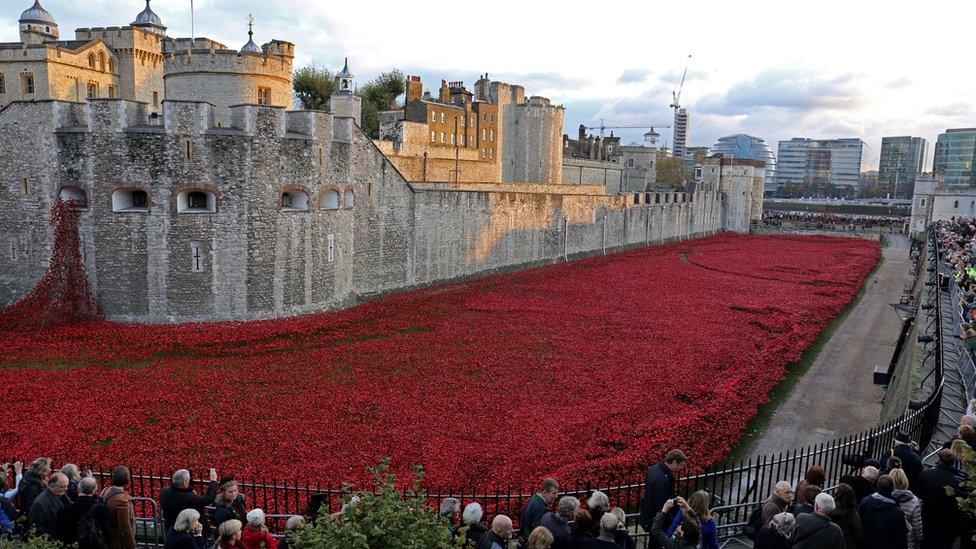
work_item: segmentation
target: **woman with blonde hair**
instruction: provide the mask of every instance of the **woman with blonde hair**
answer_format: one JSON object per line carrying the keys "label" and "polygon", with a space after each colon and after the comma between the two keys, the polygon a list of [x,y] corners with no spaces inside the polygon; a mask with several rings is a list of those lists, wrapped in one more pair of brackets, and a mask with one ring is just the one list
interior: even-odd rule
{"label": "woman with blonde hair", "polygon": [[194,509],[185,509],[178,514],[173,527],[166,533],[164,549],[204,549],[205,543],[203,536],[202,537],[203,526],[200,522],[200,513]]}
{"label": "woman with blonde hair", "polygon": [[554,541],[554,536],[548,529],[542,526],[538,526],[530,534],[527,541],[527,549],[550,549]]}
{"label": "woman with blonde hair", "polygon": [[894,484],[894,490],[891,497],[899,506],[909,526],[908,538],[907,549],[921,549],[923,540],[923,531],[920,500],[910,491],[908,478],[904,470],[897,468],[889,472]]}
{"label": "woman with blonde hair", "polygon": [[241,540],[243,523],[236,519],[231,519],[222,523],[218,529],[218,542],[214,545],[214,549],[239,549],[242,547]]}
{"label": "woman with blonde hair", "polygon": [[681,497],[676,498],[675,503],[679,509],[666,533],[670,537],[677,530],[685,516],[697,520],[701,530],[701,549],[719,549],[717,533],[717,522],[710,512],[709,505],[712,497],[707,491],[699,491],[694,493],[686,500]]}

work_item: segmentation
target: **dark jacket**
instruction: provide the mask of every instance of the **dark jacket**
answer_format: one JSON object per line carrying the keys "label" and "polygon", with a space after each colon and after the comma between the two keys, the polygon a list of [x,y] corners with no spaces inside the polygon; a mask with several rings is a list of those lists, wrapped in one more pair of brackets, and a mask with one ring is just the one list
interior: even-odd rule
{"label": "dark jacket", "polygon": [[814,514],[802,514],[796,518],[796,525],[791,542],[792,549],[845,549],[845,542],[843,534],[839,526],[831,522],[829,518]]}
{"label": "dark jacket", "polygon": [[37,476],[29,472],[25,472],[19,485],[17,494],[14,499],[14,504],[21,513],[28,514],[35,499],[46,490],[46,483]]}
{"label": "dark jacket", "polygon": [[752,549],[790,549],[790,544],[789,539],[778,533],[771,525],[767,524],[759,531]]}
{"label": "dark jacket", "polygon": [[862,500],[858,510],[864,534],[864,538],[860,546],[865,549],[907,549],[907,524],[904,516],[897,502],[877,492]]}
{"label": "dark jacket", "polygon": [[235,519],[240,520],[243,525],[247,526],[245,503],[244,498],[242,494],[238,494],[234,501],[229,504],[225,503],[217,504],[215,508],[212,527],[217,530],[222,523],[228,520]]}
{"label": "dark jacket", "polygon": [[957,534],[961,516],[955,497],[947,496],[945,487],[959,488],[960,480],[956,477],[954,468],[940,464],[932,468],[924,471],[919,475],[918,490],[914,493],[922,502],[923,541],[926,548],[933,548],[950,547]]}
{"label": "dark jacket", "polygon": [[862,476],[858,474],[859,475],[848,475],[841,478],[840,481],[849,485],[854,491],[858,506],[862,499],[875,492],[876,488],[873,483],[872,483]]}
{"label": "dark jacket", "polygon": [[614,541],[598,538],[588,539],[585,545],[585,549],[621,549],[621,546]]}
{"label": "dark jacket", "polygon": [[[78,542],[78,527],[80,522],[99,501],[94,495],[86,496],[81,495],[73,502],[67,505],[59,512],[57,520],[58,524],[59,539],[66,545]],[[108,508],[100,504],[95,511],[95,521],[101,526],[103,534],[109,532],[109,515]]]}
{"label": "dark jacket", "polygon": [[466,533],[466,537],[473,547],[477,547],[477,546],[483,536],[484,537],[488,532],[488,528],[480,523],[468,523],[468,529]]}
{"label": "dark jacket", "polygon": [[539,525],[547,528],[554,537],[554,542],[551,549],[570,549],[572,546],[572,533],[570,528],[568,522],[557,514],[552,512],[548,512],[539,520]]}
{"label": "dark jacket", "polygon": [[525,546],[527,539],[531,533],[539,524],[540,519],[548,512],[548,505],[544,498],[538,494],[534,494],[527,503],[521,515],[521,519],[519,529],[519,538],[520,546]]}
{"label": "dark jacket", "polygon": [[46,490],[35,498],[30,509],[29,516],[30,527],[35,531],[37,535],[47,535],[56,539],[59,537],[57,521],[58,514],[70,501],[65,495],[57,496],[49,490]]}
{"label": "dark jacket", "polygon": [[205,549],[206,544],[202,535],[196,536],[188,532],[178,532],[170,528],[166,531],[164,549]]}
{"label": "dark jacket", "polygon": [[857,510],[849,506],[845,505],[843,506],[838,506],[831,515],[831,520],[840,527],[844,536],[846,549],[859,549],[863,536],[863,531],[860,517]]}
{"label": "dark jacket", "polygon": [[508,549],[508,541],[502,539],[493,532],[489,531],[482,537],[475,549]]}
{"label": "dark jacket", "polygon": [[[0,509],[6,516],[10,522],[16,524],[17,520],[20,516],[20,512],[15,508],[11,501],[6,498],[2,495],[0,495]],[[2,536],[1,532],[0,536]]]}
{"label": "dark jacket", "polygon": [[[636,549],[636,542],[630,534],[629,532],[623,529],[618,529],[614,534],[614,539],[619,546],[624,549]],[[551,548],[556,549],[555,544]]]}
{"label": "dark jacket", "polygon": [[166,529],[172,528],[179,513],[186,509],[193,509],[201,513],[201,520],[203,520],[205,507],[212,504],[217,493],[218,485],[217,481],[211,481],[205,496],[200,496],[191,488],[182,488],[170,485],[161,491],[159,500]]}
{"label": "dark jacket", "polygon": [[913,492],[916,490],[919,476],[923,470],[923,464],[920,455],[910,446],[906,444],[897,444],[894,448],[894,456],[900,458],[902,462],[902,468],[908,478],[910,488]]}
{"label": "dark jacket", "polygon": [[650,531],[653,519],[663,506],[666,501],[674,496],[675,485],[676,481],[672,473],[665,463],[661,461],[648,469],[645,487],[644,498],[641,505],[639,523],[646,531]]}
{"label": "dark jacket", "polygon": [[667,537],[663,529],[666,514],[662,512],[658,512],[653,519],[650,532],[653,539],[661,547],[665,549],[695,549],[698,544],[692,544],[687,542],[683,539],[672,539]]}

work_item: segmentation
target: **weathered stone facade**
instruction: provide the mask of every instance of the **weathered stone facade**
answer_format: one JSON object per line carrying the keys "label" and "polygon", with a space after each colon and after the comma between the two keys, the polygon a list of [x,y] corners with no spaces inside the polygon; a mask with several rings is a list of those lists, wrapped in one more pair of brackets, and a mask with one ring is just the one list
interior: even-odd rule
{"label": "weathered stone facade", "polygon": [[[14,102],[0,113],[0,229],[7,253],[0,254],[0,306],[25,296],[46,269],[51,247],[50,208],[59,197],[85,195],[88,206],[79,216],[86,267],[99,302],[108,317],[128,321],[161,321],[265,318],[338,308],[370,295],[467,276],[723,230],[748,230],[747,216],[731,210],[745,207],[733,185],[724,191],[702,185],[694,194],[656,192],[612,197],[591,186],[525,185],[410,185],[351,119],[329,114],[252,105],[231,106],[229,126],[217,127],[212,104],[165,100],[160,119],[149,118],[146,104],[106,99],[85,102]],[[133,197],[144,191],[149,198],[143,206]]]}

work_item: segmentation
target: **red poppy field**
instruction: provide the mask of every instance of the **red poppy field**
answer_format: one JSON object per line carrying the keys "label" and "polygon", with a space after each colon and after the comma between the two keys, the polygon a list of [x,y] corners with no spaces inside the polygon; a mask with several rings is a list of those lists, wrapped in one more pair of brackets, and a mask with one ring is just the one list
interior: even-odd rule
{"label": "red poppy field", "polygon": [[28,460],[41,454],[81,463],[126,464],[161,469],[217,467],[221,473],[335,484],[365,480],[367,467],[388,456],[397,472],[422,463],[434,488],[534,484],[543,476],[580,480],[640,472],[670,447],[684,448],[696,470],[722,459],[785,371],[852,300],[880,256],[877,242],[825,237],[769,237],[726,234],[384,297],[340,312],[271,321],[153,326],[95,322],[29,332],[0,333],[0,455]]}

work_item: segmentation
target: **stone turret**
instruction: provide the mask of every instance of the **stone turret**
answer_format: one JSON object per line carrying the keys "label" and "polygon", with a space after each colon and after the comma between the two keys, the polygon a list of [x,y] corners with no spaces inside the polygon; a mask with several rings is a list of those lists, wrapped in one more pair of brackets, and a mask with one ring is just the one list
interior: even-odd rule
{"label": "stone turret", "polygon": [[354,76],[349,69],[348,62],[348,58],[346,58],[342,71],[336,75],[335,79],[336,87],[336,91],[330,99],[330,111],[337,117],[352,118],[358,126],[361,124],[361,99],[353,93],[354,89]]}
{"label": "stone turret", "polygon": [[25,44],[39,44],[45,42],[58,40],[59,36],[58,26],[53,15],[41,6],[39,0],[35,0],[32,6],[23,12],[19,20],[20,36],[21,42]]}

